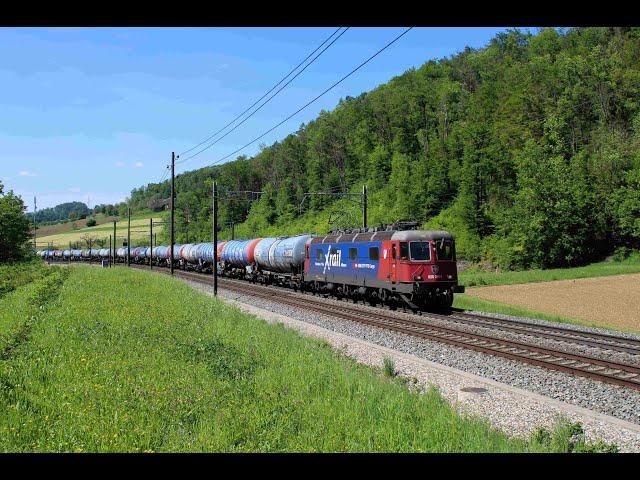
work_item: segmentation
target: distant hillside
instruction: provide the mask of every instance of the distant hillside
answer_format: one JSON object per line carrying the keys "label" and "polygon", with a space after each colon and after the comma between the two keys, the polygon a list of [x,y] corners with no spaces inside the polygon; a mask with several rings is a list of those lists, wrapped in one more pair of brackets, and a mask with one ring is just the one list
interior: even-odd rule
{"label": "distant hillside", "polygon": [[[58,205],[54,207],[41,209],[37,211],[36,218],[36,222],[53,222],[80,219],[84,218],[91,213],[91,209],[85,204],[81,202],[66,202]],[[33,222],[33,213],[28,213],[27,215],[31,222]]]}
{"label": "distant hillside", "polygon": [[97,214],[93,216],[78,220],[65,222],[59,222],[54,224],[38,227],[37,234],[38,238],[46,236],[53,235],[80,229],[87,227],[87,221],[90,217],[96,220],[96,225],[100,225],[114,220],[118,220],[118,216],[106,216],[103,214]]}
{"label": "distant hillside", "polygon": [[[109,246],[109,240],[113,233],[113,221],[116,221],[116,246],[120,247],[127,236],[127,229],[128,221],[126,216],[119,217],[96,214],[97,225],[92,227],[86,227],[86,220],[63,223],[45,227],[39,230],[37,239],[39,246],[49,245],[53,248],[61,249],[76,248],[88,248],[87,241],[90,237],[94,245],[101,248]],[[149,245],[149,220],[153,217],[155,222],[159,222],[162,217],[147,210],[133,215],[131,219],[131,238],[133,246]],[[163,229],[163,225],[155,225],[154,232],[161,236]]]}
{"label": "distant hillside", "polygon": [[[224,165],[196,170],[177,176],[177,241],[211,239],[211,178],[217,178],[221,189],[264,191],[259,201],[238,198],[221,200],[221,226],[235,221],[237,237],[328,230],[333,225],[357,225],[361,221],[356,203],[317,195],[303,201],[305,192],[332,191],[359,192],[365,183],[370,190],[369,224],[410,218],[420,220],[425,227],[449,229],[457,238],[459,255],[473,261],[485,260],[506,267],[573,266],[604,256],[620,246],[640,247],[640,28],[580,28],[563,31],[548,28],[533,36],[515,30],[498,34],[485,49],[468,49],[450,58],[425,63],[356,98],[347,97],[331,112],[324,111],[313,121],[251,158],[242,157]],[[136,209],[169,197],[169,183],[165,182],[132,190],[131,201]]]}

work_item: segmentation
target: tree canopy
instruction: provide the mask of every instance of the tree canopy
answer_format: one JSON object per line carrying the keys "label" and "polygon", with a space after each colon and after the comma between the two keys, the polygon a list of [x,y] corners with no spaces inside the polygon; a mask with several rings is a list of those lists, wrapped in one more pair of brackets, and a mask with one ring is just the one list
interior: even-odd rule
{"label": "tree canopy", "polygon": [[30,238],[30,223],[25,214],[26,208],[22,199],[11,191],[4,193],[4,186],[0,181],[0,262],[12,260],[18,260],[24,257],[27,253],[29,249],[27,242]]}
{"label": "tree canopy", "polygon": [[[259,201],[238,197],[221,200],[220,223],[243,223],[246,234],[287,233],[301,224],[299,208],[306,192],[357,192],[367,183],[370,193],[370,224],[411,218],[421,221],[424,228],[448,228],[457,238],[459,255],[470,260],[486,260],[504,267],[544,267],[578,265],[604,256],[619,246],[640,247],[640,28],[578,28],[563,30],[547,28],[534,35],[514,29],[498,34],[485,49],[466,49],[456,55],[414,68],[369,92],[344,99],[330,112],[322,111],[317,118],[283,140],[261,150],[256,156],[182,174],[176,177],[178,242],[211,239],[211,180],[216,178],[222,190],[262,191]],[[133,190],[131,204],[138,209],[169,196],[168,181]],[[347,205],[329,196],[313,196],[305,202],[305,218],[325,218],[332,207]]]}

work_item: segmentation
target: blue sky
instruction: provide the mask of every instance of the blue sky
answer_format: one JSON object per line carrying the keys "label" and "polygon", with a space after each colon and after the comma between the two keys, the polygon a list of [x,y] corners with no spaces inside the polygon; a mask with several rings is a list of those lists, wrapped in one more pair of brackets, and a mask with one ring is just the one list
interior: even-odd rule
{"label": "blue sky", "polygon": [[[172,151],[183,152],[220,128],[260,97],[332,33],[336,27],[309,28],[0,28],[0,146],[0,181],[22,197],[32,211],[34,194],[38,197],[38,209],[75,200],[97,204],[123,201],[133,188],[160,180]],[[313,64],[250,120],[206,152],[177,167],[177,173],[213,163],[275,125],[352,69],[405,29],[399,28],[351,28]],[[341,97],[359,95],[424,62],[453,55],[466,47],[483,48],[501,28],[424,28],[415,28],[338,87],[241,154],[253,155],[258,151],[260,142],[269,145],[316,117],[322,109],[332,110]]]}

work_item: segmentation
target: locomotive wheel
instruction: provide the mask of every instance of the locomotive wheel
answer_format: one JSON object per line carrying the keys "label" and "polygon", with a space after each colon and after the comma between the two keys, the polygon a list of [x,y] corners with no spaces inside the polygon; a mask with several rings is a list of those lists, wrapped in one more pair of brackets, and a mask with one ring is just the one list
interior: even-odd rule
{"label": "locomotive wheel", "polygon": [[449,291],[446,295],[443,295],[439,296],[438,300],[437,305],[442,308],[449,308],[452,306],[453,302],[453,295],[454,294]]}

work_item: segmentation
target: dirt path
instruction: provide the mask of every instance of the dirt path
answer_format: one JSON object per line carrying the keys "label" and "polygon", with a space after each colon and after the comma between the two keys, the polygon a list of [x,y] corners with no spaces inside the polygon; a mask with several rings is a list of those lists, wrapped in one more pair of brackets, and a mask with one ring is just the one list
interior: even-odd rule
{"label": "dirt path", "polygon": [[612,276],[512,285],[469,288],[466,293],[485,300],[520,306],[531,310],[568,317],[579,318],[598,325],[640,331],[640,273]]}

